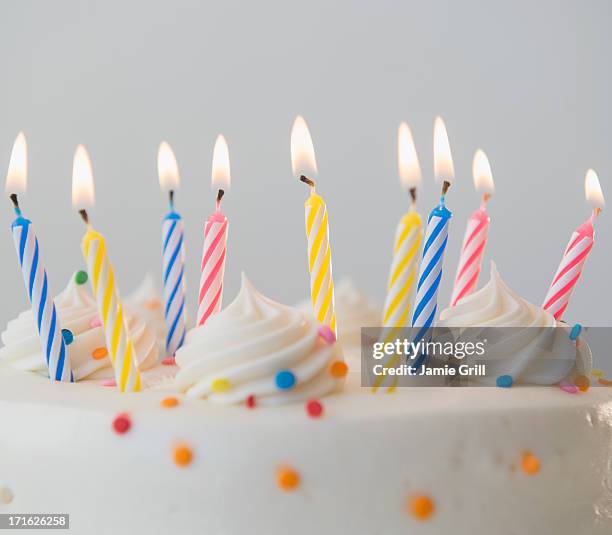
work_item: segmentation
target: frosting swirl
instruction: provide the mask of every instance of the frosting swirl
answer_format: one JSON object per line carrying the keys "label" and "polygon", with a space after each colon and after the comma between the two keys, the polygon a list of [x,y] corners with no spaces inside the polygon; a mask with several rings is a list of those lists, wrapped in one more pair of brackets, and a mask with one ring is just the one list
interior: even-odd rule
{"label": "frosting swirl", "polygon": [[463,362],[467,364],[475,364],[486,361],[487,376],[475,378],[479,382],[494,384],[498,375],[511,375],[514,383],[549,385],[557,383],[574,373],[589,374],[591,358],[589,346],[585,343],[577,344],[569,339],[568,330],[549,313],[519,296],[503,282],[493,261],[489,282],[478,291],[466,297],[455,306],[441,311],[438,327],[459,328],[509,328],[505,330],[491,329],[481,336],[487,340],[486,353],[482,356],[466,357]]}
{"label": "frosting swirl", "polygon": [[[205,324],[188,331],[184,345],[176,353],[176,362],[180,369],[174,382],[179,389],[194,397],[207,397],[210,401],[218,403],[236,403],[244,401],[250,396],[255,396],[258,404],[273,405],[300,401],[330,393],[339,386],[339,381],[330,374],[330,367],[335,360],[341,359],[336,344],[328,345],[319,335],[320,326],[313,316],[298,309],[279,304],[257,292],[243,273],[241,290],[235,300],[222,311],[210,317]],[[296,381],[294,387],[284,389],[277,384],[278,374],[283,371],[291,373]]]}
{"label": "frosting swirl", "polygon": [[[63,328],[70,330],[74,338],[67,348],[69,352],[75,380],[92,379],[109,379],[114,377],[111,363],[107,353],[104,333],[99,321],[96,303],[85,284],[77,283],[77,275],[73,275],[65,290],[55,298],[56,308]],[[6,329],[0,336],[4,347],[0,348],[0,358],[18,369],[37,372],[46,375],[47,369],[32,311],[28,309],[8,323]],[[147,326],[145,321],[135,316],[127,309],[126,319],[133,342],[138,365],[141,370],[145,370],[157,364],[159,353],[155,335]]]}
{"label": "frosting swirl", "polygon": [[152,275],[147,273],[139,286],[132,293],[125,297],[124,302],[127,309],[138,318],[142,319],[155,334],[161,351],[165,352],[165,346],[166,328],[162,295]]}

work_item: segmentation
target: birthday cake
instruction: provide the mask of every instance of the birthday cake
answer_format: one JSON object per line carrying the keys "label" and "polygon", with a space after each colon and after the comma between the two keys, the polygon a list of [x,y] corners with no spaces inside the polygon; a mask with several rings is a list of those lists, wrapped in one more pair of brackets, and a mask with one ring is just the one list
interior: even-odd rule
{"label": "birthday cake", "polygon": [[[282,305],[258,293],[245,278],[237,298],[207,324],[191,331],[173,366],[159,365],[153,334],[135,315],[131,320],[137,345],[143,343],[146,366],[163,372],[140,393],[122,393],[99,383],[111,364],[94,356],[96,346],[103,347],[91,294],[75,277],[57,300],[58,313],[75,338],[69,346],[77,383],[52,383],[41,373],[45,361],[36,346],[35,325],[27,312],[10,322],[2,338],[5,345],[0,354],[0,513],[51,512],[70,513],[70,532],[114,534],[221,533],[228,535],[422,533],[426,534],[555,533],[608,534],[612,528],[612,390],[601,387],[567,392],[557,386],[529,386],[529,377],[519,375],[513,388],[398,388],[393,395],[375,395],[360,385],[358,373],[347,373],[339,343],[306,312]],[[548,314],[509,296],[495,271],[493,281],[465,300],[462,308],[441,313],[444,319],[465,325],[500,320],[527,323],[537,316],[544,326],[555,320]]]}

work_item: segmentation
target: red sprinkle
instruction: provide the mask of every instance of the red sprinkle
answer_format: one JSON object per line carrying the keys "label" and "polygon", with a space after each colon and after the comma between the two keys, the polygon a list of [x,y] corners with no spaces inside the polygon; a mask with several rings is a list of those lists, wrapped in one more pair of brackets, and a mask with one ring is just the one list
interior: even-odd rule
{"label": "red sprinkle", "polygon": [[127,414],[123,413],[116,416],[112,423],[113,429],[117,434],[123,434],[127,432],[131,427],[131,422]]}
{"label": "red sprinkle", "polygon": [[247,408],[252,409],[256,407],[256,400],[254,395],[249,395],[246,400],[246,404]]}
{"label": "red sprinkle", "polygon": [[319,418],[323,413],[323,406],[320,401],[316,400],[317,399],[313,399],[306,402],[306,410],[308,415],[312,418]]}
{"label": "red sprinkle", "polygon": [[162,363],[163,365],[172,366],[176,364],[175,357],[169,357],[164,359],[163,358]]}
{"label": "red sprinkle", "polygon": [[104,379],[99,381],[99,385],[107,387],[115,387],[116,385],[116,383],[115,379]]}

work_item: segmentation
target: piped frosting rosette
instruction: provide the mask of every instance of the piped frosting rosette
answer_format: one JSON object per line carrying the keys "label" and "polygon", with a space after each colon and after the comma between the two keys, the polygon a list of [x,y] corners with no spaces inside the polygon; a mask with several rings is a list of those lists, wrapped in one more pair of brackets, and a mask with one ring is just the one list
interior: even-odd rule
{"label": "piped frosting rosette", "polygon": [[250,398],[260,405],[275,405],[302,401],[331,393],[340,387],[344,364],[337,346],[321,335],[321,327],[312,314],[276,302],[260,294],[243,275],[241,289],[235,300],[222,311],[210,317],[206,323],[189,331],[184,346],[176,353],[176,362],[180,369],[175,379],[176,386],[190,396],[205,397],[212,402],[226,404],[243,402]]}
{"label": "piped frosting rosette", "polygon": [[[105,337],[99,318],[96,303],[88,289],[86,272],[78,272],[71,279],[66,289],[54,299],[63,329],[70,331],[71,342],[67,346],[75,380],[94,379],[112,379],[114,375],[105,342]],[[32,312],[28,310],[9,322],[6,329],[0,336],[4,346],[0,350],[0,359],[18,369],[47,374],[47,370]],[[126,316],[128,326],[134,345],[138,365],[141,370],[145,370],[157,364],[159,353],[155,333],[147,327],[146,322],[127,311]]]}
{"label": "piped frosting rosette", "polygon": [[160,349],[164,352],[165,348],[166,327],[164,315],[164,310],[161,293],[152,275],[148,272],[141,283],[134,292],[126,296],[123,301],[127,310],[137,317],[145,321],[148,327],[153,330],[157,338]]}
{"label": "piped frosting rosette", "polygon": [[477,382],[494,385],[497,377],[503,375],[511,376],[515,384],[549,385],[558,383],[575,374],[590,375],[591,353],[587,344],[582,339],[577,343],[569,338],[569,327],[556,321],[553,316],[541,308],[526,301],[507,286],[501,278],[493,261],[489,282],[478,291],[466,297],[458,304],[441,312],[438,327],[462,328],[483,328],[478,338],[486,340],[484,355],[464,357],[462,364],[486,364],[487,376],[472,379]]}

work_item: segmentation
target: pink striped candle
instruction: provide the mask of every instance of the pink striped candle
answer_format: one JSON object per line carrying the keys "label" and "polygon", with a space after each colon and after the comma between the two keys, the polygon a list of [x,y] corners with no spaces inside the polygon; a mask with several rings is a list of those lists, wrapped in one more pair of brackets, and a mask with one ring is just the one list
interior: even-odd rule
{"label": "pink striped candle", "polygon": [[208,219],[205,226],[203,254],[201,268],[200,288],[198,302],[197,325],[203,325],[211,315],[221,310],[225,266],[228,225],[228,220],[221,211],[221,202],[225,190],[219,186],[229,187],[230,179],[229,153],[226,141],[223,136],[218,136],[213,153],[213,162],[212,185],[214,189],[219,188],[216,203],[216,210]]}
{"label": "pink striped candle", "polygon": [[455,306],[461,299],[470,294],[475,290],[480,272],[483,255],[488,237],[490,218],[487,212],[487,203],[494,189],[494,184],[490,166],[485,153],[480,149],[475,152],[473,163],[473,177],[476,190],[483,191],[483,198],[480,208],[473,212],[468,221],[460,256],[451,299],[451,306]]}
{"label": "pink striped candle", "polygon": [[588,170],[585,179],[585,194],[587,199],[594,207],[591,217],[575,230],[566,248],[559,266],[544,300],[542,307],[553,315],[557,320],[561,320],[564,313],[567,308],[571,296],[581,274],[584,265],[594,243],[594,220],[602,209],[605,203],[597,175],[593,170]]}

